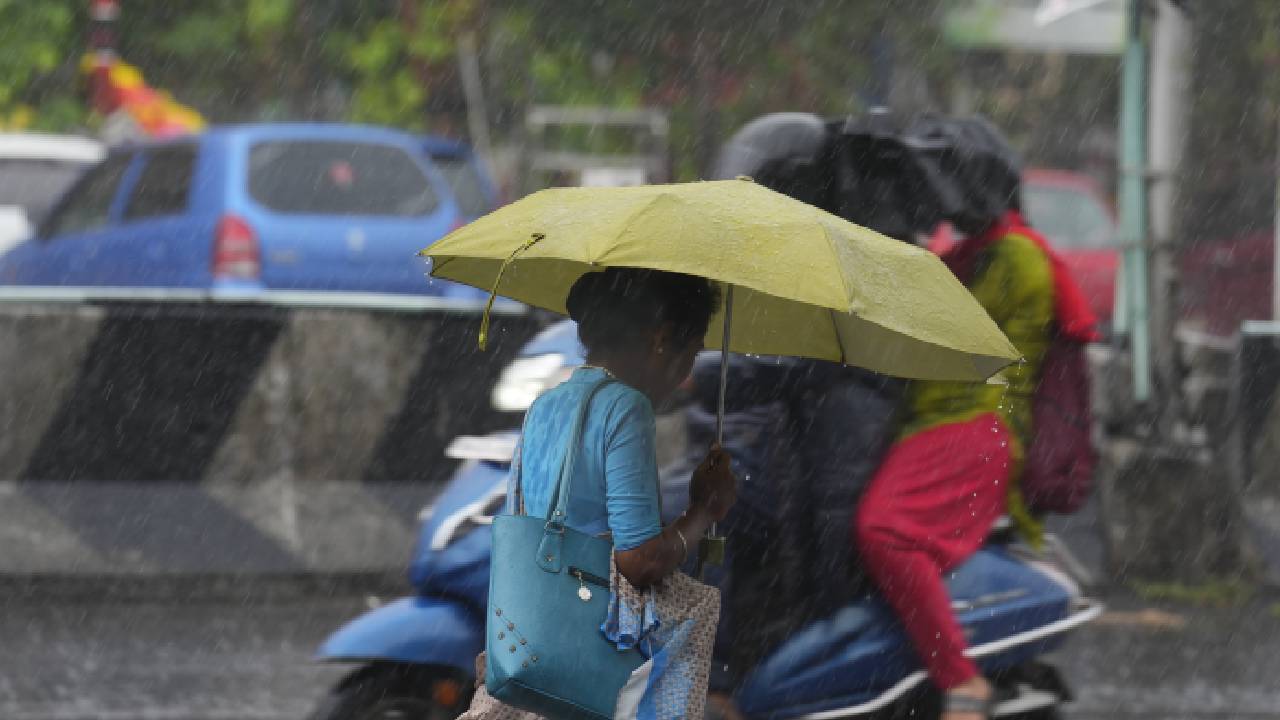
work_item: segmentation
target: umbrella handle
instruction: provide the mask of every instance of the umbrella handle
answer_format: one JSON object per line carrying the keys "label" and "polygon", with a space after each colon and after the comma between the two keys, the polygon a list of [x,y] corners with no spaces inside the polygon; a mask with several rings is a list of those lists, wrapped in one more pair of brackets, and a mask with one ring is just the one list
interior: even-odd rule
{"label": "umbrella handle", "polygon": [[483,312],[478,338],[478,347],[482,352],[487,349],[491,312],[499,291],[501,281],[509,265],[522,253],[545,238],[545,233],[533,233],[530,238],[514,250],[508,258],[503,261],[495,278],[493,286]]}

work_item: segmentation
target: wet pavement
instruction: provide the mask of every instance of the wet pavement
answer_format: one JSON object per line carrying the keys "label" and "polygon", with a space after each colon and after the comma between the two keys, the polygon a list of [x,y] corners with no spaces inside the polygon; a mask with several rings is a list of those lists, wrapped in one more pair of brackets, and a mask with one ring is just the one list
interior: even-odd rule
{"label": "wet pavement", "polygon": [[[0,718],[7,720],[278,720],[302,718],[344,670],[311,662],[311,654],[328,632],[377,600],[350,586],[267,592],[223,586],[214,593],[190,592],[133,594],[53,591],[30,594],[6,591],[0,622]],[[1054,659],[1080,696],[1066,714],[1072,719],[1117,718],[1280,718],[1280,608],[1275,599],[1257,599],[1230,609],[1192,609],[1124,596],[1109,598],[1109,612],[1074,638]]]}

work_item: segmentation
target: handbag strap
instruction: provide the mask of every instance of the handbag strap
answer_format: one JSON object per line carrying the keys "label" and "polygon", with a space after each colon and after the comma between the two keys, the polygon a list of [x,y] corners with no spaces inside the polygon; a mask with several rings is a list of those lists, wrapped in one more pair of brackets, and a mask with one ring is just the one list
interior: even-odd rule
{"label": "handbag strap", "polygon": [[[590,402],[603,387],[613,382],[613,378],[607,376],[592,384],[588,389],[585,396],[575,411],[569,442],[556,485],[553,489],[546,519],[548,524],[563,525],[563,520],[567,515],[567,505],[572,485],[572,474],[576,466],[576,462]],[[514,474],[515,514],[526,515],[522,483],[523,447],[525,433],[522,427],[521,439],[517,446],[513,470]]]}
{"label": "handbag strap", "polygon": [[577,409],[573,423],[569,443],[557,483],[552,494],[553,501],[549,507],[546,519],[548,526],[562,526],[567,515],[567,507],[571,491],[573,475],[576,465],[589,407],[594,396],[604,387],[614,381],[607,375],[590,386],[581,404]]}
{"label": "handbag strap", "polygon": [[525,510],[524,499],[521,482],[523,445],[527,423],[528,413],[526,413],[513,455],[511,492],[514,496],[514,505],[513,514],[522,516],[526,514]]}

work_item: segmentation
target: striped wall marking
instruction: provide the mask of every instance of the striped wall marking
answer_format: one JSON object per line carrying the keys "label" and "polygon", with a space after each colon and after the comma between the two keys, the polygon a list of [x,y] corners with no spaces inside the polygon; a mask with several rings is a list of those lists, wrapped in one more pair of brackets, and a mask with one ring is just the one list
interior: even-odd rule
{"label": "striped wall marking", "polygon": [[16,482],[0,482],[0,559],[0,573],[10,574],[101,571],[108,568],[107,560],[91,546],[84,543],[75,531],[65,525],[36,502],[24,496]]}
{"label": "striped wall marking", "polygon": [[[150,309],[112,307],[101,314],[92,341],[84,345],[78,370],[39,436],[23,470],[22,492],[113,566],[136,572],[206,572],[216,570],[294,571],[299,561],[234,513],[229,513],[191,482],[202,478],[282,326],[281,317],[212,318],[197,312],[154,315]],[[235,343],[231,353],[222,344]],[[29,321],[34,332],[44,329]]]}
{"label": "striped wall marking", "polygon": [[3,375],[3,387],[0,391],[0,481],[16,481],[29,464],[32,454],[39,445],[45,429],[66,401],[74,387],[87,352],[97,334],[104,312],[96,308],[79,308],[74,312],[50,312],[45,307],[14,307],[11,313],[0,314],[0,371]]}
{"label": "striped wall marking", "polygon": [[[499,415],[490,405],[490,392],[501,370],[532,335],[535,323],[527,321],[495,326],[488,351],[479,351],[476,346],[476,326],[471,318],[442,316],[419,352],[416,368],[398,404],[398,408],[379,441],[362,477],[366,481],[413,481],[440,484],[448,478],[455,466],[442,455],[445,447],[456,436],[509,428],[519,423],[519,417]],[[440,393],[440,386],[448,387],[448,392]]]}
{"label": "striped wall marking", "polygon": [[260,315],[231,318],[175,314],[154,315],[128,308],[111,308],[99,322],[93,341],[85,347],[77,376],[46,426],[20,477],[32,481],[52,480],[189,481],[201,479],[230,426],[231,418],[246,395],[283,326],[283,315]]}
{"label": "striped wall marking", "polygon": [[57,482],[23,483],[23,496],[38,504],[107,563],[103,566],[84,567],[80,572],[173,573],[273,573],[296,572],[304,569],[298,559],[239,515],[214,500],[196,483],[181,483],[109,482]]}
{"label": "striped wall marking", "polygon": [[[183,483],[44,483],[22,490],[14,483],[0,483],[0,573],[119,574],[231,573],[251,575],[310,571],[400,573],[406,568],[418,534],[416,523],[404,521],[388,510],[392,503],[419,509],[429,502],[436,489],[419,484],[389,483],[370,485],[333,481],[306,484],[295,505],[300,548],[293,548],[278,535],[278,529],[260,519],[278,513],[280,499],[271,483],[216,487]],[[60,507],[60,513],[49,512],[48,506]]]}
{"label": "striped wall marking", "polygon": [[[206,491],[307,563],[316,567],[401,568],[414,539],[417,511],[437,490],[412,482],[405,493],[384,482],[360,489],[359,482],[400,407],[405,403],[411,378],[422,365],[432,368],[436,321],[429,321],[392,315],[372,316],[357,324],[331,313],[293,313],[286,329],[265,362],[205,478]],[[299,358],[322,357],[340,353],[343,362],[298,363]],[[424,428],[418,427],[412,442],[421,446]],[[415,500],[403,502],[406,493]]]}
{"label": "striped wall marking", "polygon": [[[36,451],[5,465],[10,475],[30,475],[34,481],[13,485],[35,512],[25,513],[14,529],[31,535],[33,528],[54,528],[63,538],[41,562],[41,568],[85,573],[270,572],[401,569],[414,541],[417,513],[439,489],[435,483],[382,481],[447,477],[454,467],[440,453],[461,422],[490,414],[487,392],[499,368],[532,330],[532,322],[519,322],[500,338],[509,347],[476,357],[468,342],[474,337],[474,317],[375,313],[372,321],[350,312],[335,312],[337,331],[321,342],[314,326],[324,311],[289,313],[267,307],[232,317],[239,323],[258,323],[257,338],[247,350],[236,337],[206,337],[238,307],[107,308],[38,308],[14,317],[15,307],[0,307],[0,327],[43,333],[64,346],[70,334],[56,322],[81,322],[78,350],[60,373],[40,364],[34,377],[48,384],[51,373],[64,383],[59,402],[46,392],[32,393],[34,407],[44,407],[45,422],[17,425]],[[316,404],[315,394],[351,382],[363,390],[334,394],[350,416],[329,431],[328,443],[299,450],[292,432],[299,418],[290,410]],[[152,402],[175,407],[173,389],[147,376],[174,368],[187,370],[169,382],[202,382],[196,403],[183,395],[179,413],[127,412]],[[84,438],[103,446],[103,428],[115,429],[124,415],[125,449],[114,458],[76,444]],[[378,453],[391,454],[411,476],[368,473]],[[238,367],[221,366],[207,355],[227,343],[236,344]],[[336,369],[299,363],[328,350],[348,366]],[[382,333],[352,342],[344,323]],[[0,383],[14,384],[13,354],[0,367]],[[405,413],[406,407],[419,411],[423,392],[429,393],[429,413]],[[95,400],[129,398],[113,412]],[[192,452],[188,433],[206,437]],[[270,406],[278,417],[269,424],[260,416]],[[366,376],[374,366],[386,366],[381,376]],[[0,568],[13,565],[0,549]],[[107,449],[121,450],[113,438]]]}

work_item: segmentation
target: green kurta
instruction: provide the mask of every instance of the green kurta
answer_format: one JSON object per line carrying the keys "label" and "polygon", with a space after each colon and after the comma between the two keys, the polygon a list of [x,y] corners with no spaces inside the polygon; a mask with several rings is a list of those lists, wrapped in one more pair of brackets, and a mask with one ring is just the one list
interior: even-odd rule
{"label": "green kurta", "polygon": [[1009,512],[1023,532],[1037,543],[1042,529],[1026,510],[1016,482],[1025,448],[1032,438],[1032,401],[1054,317],[1054,289],[1052,269],[1046,254],[1029,238],[1010,232],[978,255],[973,279],[968,284],[972,293],[1025,359],[1001,372],[1008,385],[923,381],[913,382],[908,391],[908,415],[901,438],[944,424],[966,422],[987,413],[997,412],[1011,431],[1011,453],[1015,461],[1009,484]]}

